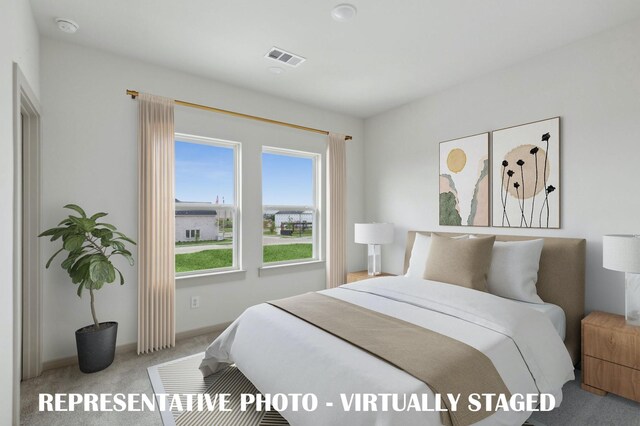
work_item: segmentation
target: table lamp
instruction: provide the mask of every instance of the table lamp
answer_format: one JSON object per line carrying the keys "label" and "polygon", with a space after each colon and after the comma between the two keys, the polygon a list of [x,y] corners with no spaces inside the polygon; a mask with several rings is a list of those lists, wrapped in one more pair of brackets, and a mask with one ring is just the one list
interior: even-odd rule
{"label": "table lamp", "polygon": [[631,325],[640,326],[640,235],[605,235],[603,238],[603,267],[612,270],[625,272],[625,316],[627,324]]}
{"label": "table lamp", "polygon": [[381,253],[380,244],[393,243],[393,223],[355,223],[355,243],[368,244],[368,275],[371,276],[379,275],[381,272]]}

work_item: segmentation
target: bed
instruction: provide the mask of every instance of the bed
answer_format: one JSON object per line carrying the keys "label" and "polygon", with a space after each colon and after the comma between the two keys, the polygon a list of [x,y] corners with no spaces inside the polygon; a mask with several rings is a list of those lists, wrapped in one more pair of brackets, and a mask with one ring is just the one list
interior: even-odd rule
{"label": "bed", "polygon": [[[539,269],[538,292],[547,305],[532,309],[490,294],[447,284],[406,277],[381,277],[319,292],[324,295],[388,315],[451,337],[484,353],[491,361],[511,393],[551,393],[559,404],[562,399],[562,385],[573,378],[573,365],[579,358],[579,324],[584,308],[584,271],[585,241],[579,239],[545,238]],[[284,410],[280,413],[292,424],[313,425],[351,424],[356,425],[439,425],[443,423],[440,413],[432,411],[357,411],[341,409],[341,394],[424,394],[433,399],[433,392],[424,382],[361,349],[269,304],[261,304],[249,308],[207,348],[201,367],[205,375],[234,363],[262,393],[315,394],[320,403],[314,412]],[[475,424],[482,425],[520,425],[530,416],[531,412],[499,410]],[[406,271],[416,232],[408,233],[405,266]],[[498,240],[523,240],[532,238],[499,236]]]}

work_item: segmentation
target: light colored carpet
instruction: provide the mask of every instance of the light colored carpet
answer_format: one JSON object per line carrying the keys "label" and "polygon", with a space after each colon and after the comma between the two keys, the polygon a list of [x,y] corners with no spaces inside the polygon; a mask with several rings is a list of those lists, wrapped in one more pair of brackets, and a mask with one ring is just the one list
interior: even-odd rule
{"label": "light colored carpet", "polygon": [[169,362],[156,366],[149,367],[149,376],[155,393],[162,394],[205,394],[216,395],[222,393],[230,394],[228,408],[232,411],[178,411],[161,413],[165,426],[206,426],[210,425],[223,426],[289,426],[276,410],[271,412],[251,410],[241,411],[240,406],[240,394],[257,394],[258,390],[234,365],[203,379],[198,367],[204,355],[204,353],[195,355]]}
{"label": "light colored carpet", "polygon": [[140,356],[133,352],[117,354],[113,364],[103,371],[91,374],[85,374],[79,371],[77,365],[46,371],[39,377],[25,381],[21,385],[21,424],[39,426],[56,426],[95,425],[106,426],[117,425],[154,426],[163,425],[158,412],[106,412],[100,413],[76,411],[72,412],[38,412],[38,393],[144,393],[151,397],[153,394],[146,369],[150,366],[202,352],[219,333],[194,337],[177,342],[176,347]]}
{"label": "light colored carpet", "polygon": [[[113,365],[101,372],[87,375],[80,372],[77,367],[68,367],[47,371],[39,377],[21,383],[21,424],[40,426],[99,425],[162,425],[159,412],[87,413],[81,412],[63,413],[38,412],[38,394],[42,392],[51,393],[145,393],[150,396],[153,394],[147,372],[148,367],[202,352],[217,335],[204,335],[180,341],[175,348],[140,356],[133,353],[117,355]],[[583,391],[580,387],[580,378],[578,374],[577,379],[564,386],[564,400],[561,407],[549,413],[536,413],[531,417],[532,424],[550,426],[640,426],[640,404],[610,394],[602,397]]]}
{"label": "light colored carpet", "polygon": [[630,400],[610,394],[603,397],[582,390],[580,386],[580,371],[576,371],[576,379],[564,385],[563,390],[563,401],[560,407],[550,412],[544,412],[534,413],[530,419],[536,424],[543,424],[547,426],[562,426],[567,425],[574,426],[640,426],[640,404]]}

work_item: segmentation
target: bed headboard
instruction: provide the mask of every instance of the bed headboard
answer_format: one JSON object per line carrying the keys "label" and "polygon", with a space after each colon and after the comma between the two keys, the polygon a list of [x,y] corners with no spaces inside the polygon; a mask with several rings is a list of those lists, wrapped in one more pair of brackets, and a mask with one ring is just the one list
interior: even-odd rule
{"label": "bed headboard", "polygon": [[[564,310],[566,317],[566,333],[565,344],[573,361],[574,365],[580,360],[580,352],[581,320],[584,315],[585,287],[585,261],[586,243],[585,239],[496,235],[496,241],[517,241],[537,239],[543,238],[544,242],[538,275],[537,292],[544,301],[560,306]],[[430,232],[416,231],[408,231],[404,263],[404,273],[408,270],[409,260],[417,232],[430,236]],[[456,236],[465,234],[459,233],[436,232],[446,236]],[[476,234],[480,235],[493,235],[491,234]]]}

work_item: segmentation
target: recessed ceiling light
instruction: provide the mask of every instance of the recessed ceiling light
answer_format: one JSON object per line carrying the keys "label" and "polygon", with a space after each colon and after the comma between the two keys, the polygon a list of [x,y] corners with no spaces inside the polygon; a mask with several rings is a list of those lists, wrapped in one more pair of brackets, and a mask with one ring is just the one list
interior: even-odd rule
{"label": "recessed ceiling light", "polygon": [[343,3],[345,4],[340,4],[334,7],[331,12],[331,15],[334,20],[340,22],[346,22],[351,20],[357,15],[357,10],[355,6],[351,4]]}
{"label": "recessed ceiling light", "polygon": [[276,74],[278,75],[283,73],[285,71],[282,68],[278,67],[269,67],[268,69],[271,73]]}
{"label": "recessed ceiling light", "polygon": [[55,21],[59,29],[64,32],[67,33],[73,34],[77,31],[79,27],[77,23],[69,19],[63,18],[56,18]]}

